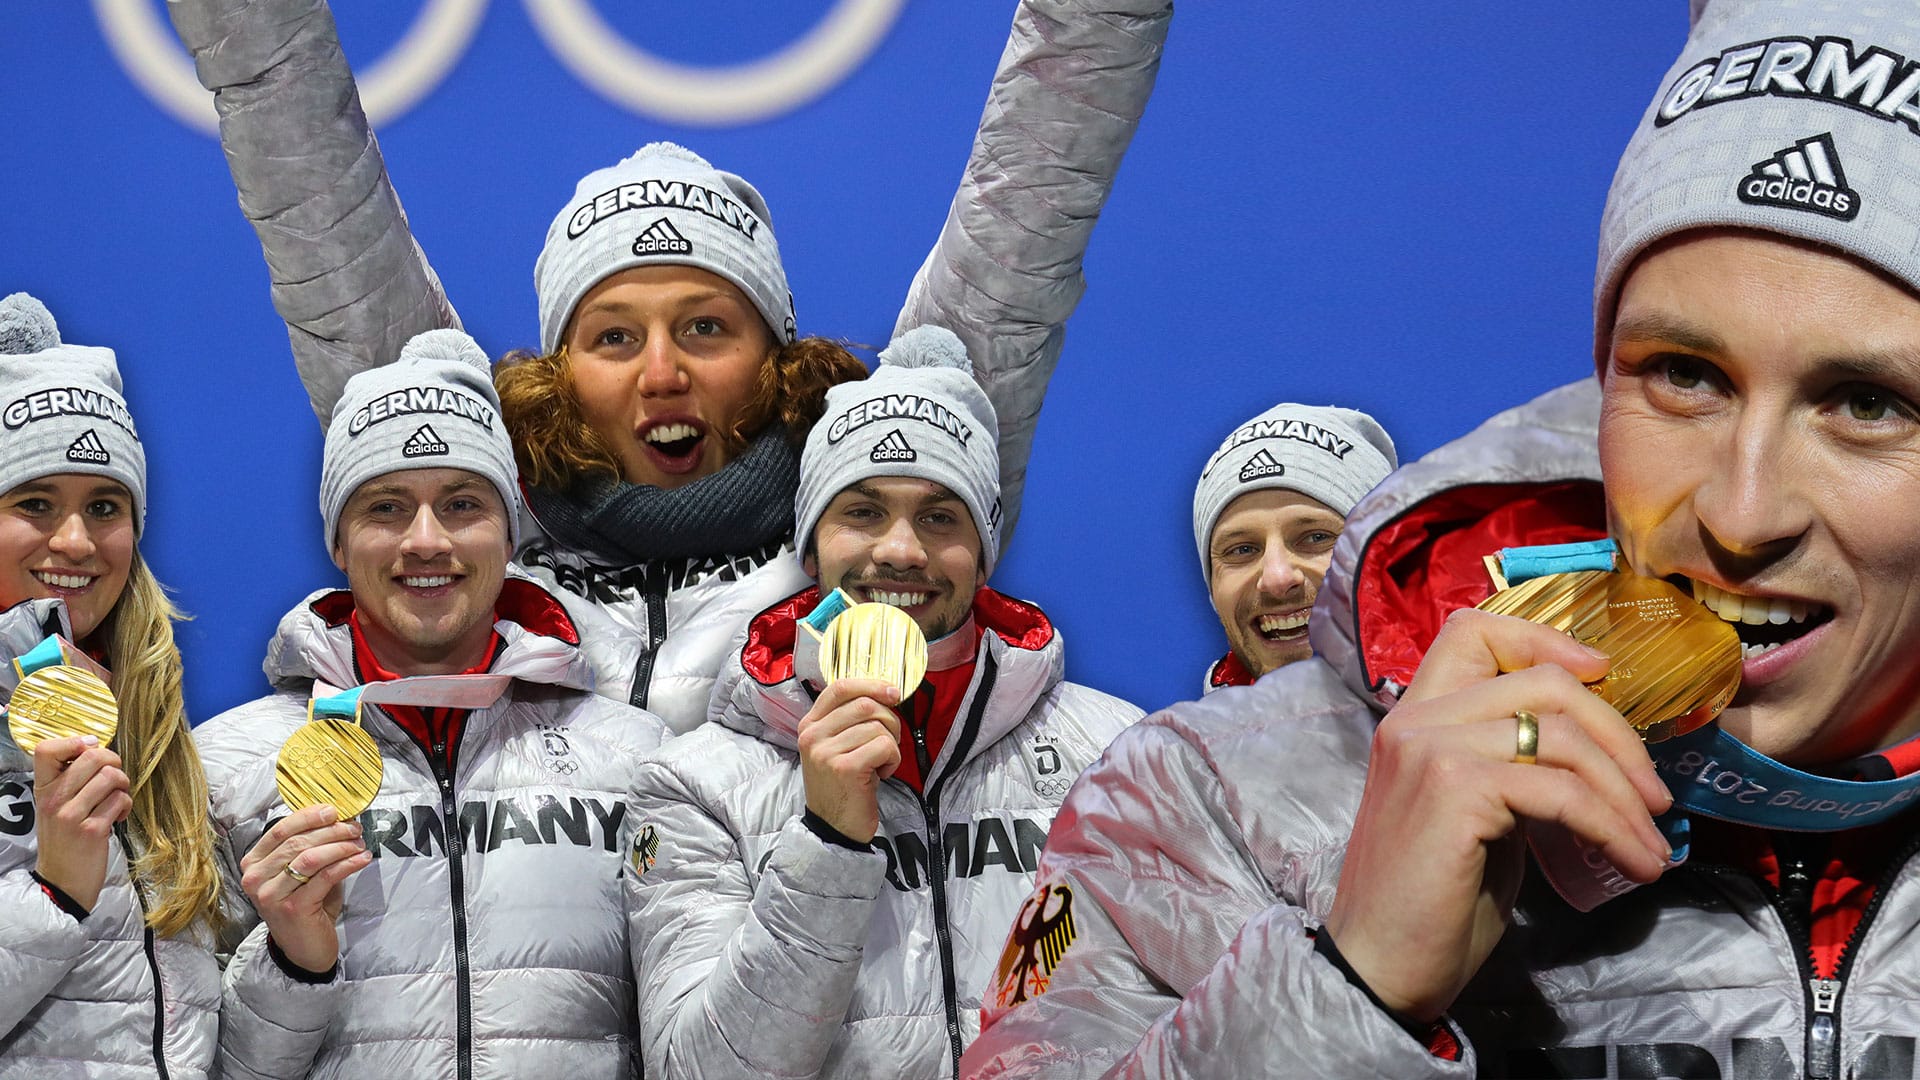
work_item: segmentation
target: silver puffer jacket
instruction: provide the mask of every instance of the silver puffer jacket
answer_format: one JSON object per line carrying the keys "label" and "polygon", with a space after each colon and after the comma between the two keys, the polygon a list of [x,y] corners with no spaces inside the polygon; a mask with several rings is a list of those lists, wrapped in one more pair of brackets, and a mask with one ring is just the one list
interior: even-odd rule
{"label": "silver puffer jacket", "polygon": [[[1018,516],[1035,423],[1064,339],[1064,325],[1085,289],[1081,267],[1088,240],[1153,86],[1170,11],[1170,0],[1022,0],[968,162],[941,236],[913,282],[896,331],[927,323],[944,325],[963,339],[999,418],[1004,544]],[[272,277],[272,298],[288,327],[298,370],[323,423],[351,374],[390,361],[416,333],[460,322],[411,232],[361,108],[324,0],[169,0],[169,12],[219,110],[222,143],[244,211],[260,238]],[[699,723],[730,642],[751,616],[805,586],[790,544],[712,558],[607,566],[555,545],[528,514],[518,560],[546,583],[590,597],[631,637],[628,647],[596,654],[601,692],[649,708],[681,732]]]}
{"label": "silver puffer jacket", "polygon": [[1908,844],[1883,879],[1828,1013],[1816,1012],[1804,937],[1760,880],[1730,867],[1690,864],[1581,916],[1530,873],[1507,934],[1449,1014],[1462,1060],[1446,1061],[1409,1036],[1314,952],[1307,934],[1330,911],[1381,701],[1403,688],[1447,610],[1475,602],[1489,587],[1468,568],[1490,550],[1467,537],[1506,517],[1508,543],[1557,542],[1604,528],[1595,440],[1599,393],[1590,379],[1513,410],[1395,475],[1360,506],[1340,542],[1310,629],[1317,656],[1243,687],[1170,708],[1131,729],[1084,777],[1060,815],[1040,871],[1053,910],[1071,904],[1071,931],[1054,967],[1040,956],[1022,983],[994,993],[988,1028],[965,1059],[969,1077],[1552,1076],[1911,1077],[1920,1022],[1920,872]]}
{"label": "silver puffer jacket", "polygon": [[1057,808],[1076,777],[1141,711],[1111,696],[1065,682],[1062,639],[1036,607],[982,589],[974,616],[984,629],[972,679],[921,795],[897,780],[881,785],[875,850],[862,852],[828,843],[801,824],[806,795],[796,751],[797,726],[813,699],[792,672],[793,618],[810,610],[818,595],[811,590],[759,617],[714,701],[715,721],[666,745],[644,769],[635,790],[642,821],[631,894],[632,946],[641,981],[641,1019],[648,1076],[657,1078],[882,1077],[892,1080],[955,1075],[961,1046],[977,1033],[980,996],[1008,923],[1032,887],[1035,862]]}
{"label": "silver puffer jacket", "polygon": [[194,732],[212,785],[214,820],[235,875],[229,885],[244,911],[230,936],[240,939],[226,970],[219,1063],[225,1077],[612,1078],[634,1076],[636,1015],[618,870],[631,833],[630,786],[640,758],[665,736],[657,717],[590,693],[591,676],[570,623],[550,594],[525,579],[510,579],[495,626],[504,643],[490,671],[514,678],[500,700],[465,719],[451,769],[378,707],[365,707],[362,720],[385,759],[380,791],[360,820],[375,861],[345,884],[338,973],[324,984],[293,979],[273,958],[236,878],[239,859],[287,811],[274,781],[277,751],[305,720],[315,679],[340,688],[360,685],[348,624],[351,595],[319,592],[283,618],[265,665],[279,692],[215,717]]}
{"label": "silver puffer jacket", "polygon": [[[0,739],[0,1080],[44,1080],[51,1077],[150,1078],[162,1073],[174,1080],[195,1080],[211,1076],[218,1022],[219,977],[210,934],[198,929],[180,938],[155,938],[145,923],[142,897],[129,876],[127,834],[121,829],[111,841],[105,886],[87,918],[79,921],[55,904],[30,875],[37,861],[33,762],[10,738]],[[60,601],[34,599],[0,613],[0,656],[19,657],[54,631],[71,636]],[[18,682],[8,663],[3,678],[8,694]]]}

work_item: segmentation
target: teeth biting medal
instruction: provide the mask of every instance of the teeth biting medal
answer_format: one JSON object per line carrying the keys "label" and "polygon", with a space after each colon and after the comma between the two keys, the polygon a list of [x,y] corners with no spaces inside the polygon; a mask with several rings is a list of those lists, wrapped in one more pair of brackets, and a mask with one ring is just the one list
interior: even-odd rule
{"label": "teeth biting medal", "polygon": [[1545,574],[1500,590],[1478,606],[1481,610],[1520,617],[1558,629],[1612,658],[1607,676],[1588,687],[1615,707],[1647,742],[1658,742],[1692,732],[1716,719],[1739,687],[1742,657],[1740,641],[1732,626],[1671,583],[1611,569],[1589,569]]}

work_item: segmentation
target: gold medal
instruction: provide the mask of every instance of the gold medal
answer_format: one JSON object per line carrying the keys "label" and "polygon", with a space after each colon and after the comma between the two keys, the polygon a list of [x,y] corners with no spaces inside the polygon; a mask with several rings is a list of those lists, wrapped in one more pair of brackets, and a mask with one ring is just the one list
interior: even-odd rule
{"label": "gold medal", "polygon": [[293,812],[323,803],[335,807],[342,820],[357,816],[368,807],[379,790],[383,772],[382,758],[371,736],[357,723],[335,717],[312,719],[293,732],[279,752],[276,765],[276,780],[282,800]]}
{"label": "gold medal", "polygon": [[7,707],[8,725],[14,740],[29,756],[41,740],[93,734],[103,747],[111,742],[117,727],[117,702],[108,686],[97,676],[81,668],[62,664],[36,670],[21,680]]}
{"label": "gold medal", "polygon": [[1666,581],[1625,573],[1594,570],[1546,575],[1500,591],[1479,605],[1480,610],[1519,617],[1557,629],[1610,656],[1613,664],[1604,679],[1588,687],[1615,707],[1649,743],[1684,735],[1714,720],[1731,700],[1740,683],[1742,659],[1741,645],[1733,626]]}
{"label": "gold medal", "polygon": [[899,689],[902,702],[918,688],[924,678],[928,657],[927,640],[917,623],[904,610],[882,603],[858,603],[834,618],[823,636],[820,653],[821,671],[828,685],[844,678],[868,678],[885,680]]}

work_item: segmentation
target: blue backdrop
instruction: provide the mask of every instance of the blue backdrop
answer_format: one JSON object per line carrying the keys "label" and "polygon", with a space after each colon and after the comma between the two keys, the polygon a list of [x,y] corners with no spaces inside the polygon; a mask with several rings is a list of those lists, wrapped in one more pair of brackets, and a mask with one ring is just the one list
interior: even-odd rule
{"label": "blue backdrop", "polygon": [[[1611,0],[1603,5],[1205,2],[1180,7],[1155,96],[1087,259],[1088,289],[1043,413],[1019,535],[994,584],[1043,604],[1066,631],[1072,677],[1153,707],[1196,694],[1201,671],[1224,647],[1204,594],[1189,527],[1192,483],[1205,457],[1234,424],[1279,399],[1345,403],[1375,413],[1410,459],[1465,431],[1491,412],[1590,371],[1590,289],[1599,211],[1619,152],[1686,33],[1684,0]],[[48,301],[69,340],[117,348],[151,461],[153,513],[143,550],[195,620],[181,629],[190,713],[201,719],[264,691],[258,660],[275,619],[309,590],[340,580],[324,553],[315,501],[320,433],[294,374],[254,237],[241,218],[217,143],[170,112],[108,45],[109,33],[165,17],[160,0],[9,4],[0,43],[0,124],[8,134],[0,292],[26,289]],[[411,108],[379,123],[382,144],[415,228],[470,329],[493,356],[536,341],[531,269],[546,224],[580,175],[658,137],[681,141],[758,184],[772,208],[805,331],[882,345],[907,284],[943,221],[1013,9],[1007,0],[918,0],[906,4],[848,74],[761,119],[689,121],[619,104],[570,70],[536,30],[531,11],[569,6],[535,0],[337,0],[347,54],[366,71],[427,17],[478,21]],[[798,41],[837,7],[835,0],[645,5],[599,0],[599,16],[633,47],[693,69],[752,62]]]}

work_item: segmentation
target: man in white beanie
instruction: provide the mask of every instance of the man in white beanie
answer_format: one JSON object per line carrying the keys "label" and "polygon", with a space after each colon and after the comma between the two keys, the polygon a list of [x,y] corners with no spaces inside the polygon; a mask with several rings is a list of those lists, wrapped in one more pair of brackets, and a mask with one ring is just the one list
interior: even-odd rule
{"label": "man in white beanie", "polygon": [[[1245,1071],[1328,1076],[1912,1076],[1920,1021],[1920,820],[1920,596],[1913,584],[1920,553],[1920,472],[1920,16],[1913,7],[1781,0],[1695,0],[1692,31],[1620,162],[1602,222],[1592,341],[1599,377],[1542,396],[1400,471],[1358,507],[1327,575],[1315,659],[1154,717],[1125,733],[1076,787],[1042,861],[1042,887],[1072,903],[1076,935],[1055,956],[1044,996],[1000,1001],[967,1063],[972,1077],[1209,1075],[1225,1060]],[[1634,600],[1636,614],[1693,618],[1741,646],[1740,685],[1716,723],[1649,745],[1589,684],[1642,677],[1695,651],[1610,655],[1545,625],[1469,610],[1495,589],[1489,555],[1506,581],[1572,568],[1664,579],[1693,596]]]}
{"label": "man in white beanie", "polygon": [[[668,745],[643,768],[635,793],[643,823],[630,862],[634,956],[648,1076],[956,1076],[1008,924],[1031,891],[1037,852],[1072,781],[1140,711],[1117,699],[1065,681],[1061,636],[1038,607],[988,589],[1001,523],[995,417],[952,333],[928,326],[897,338],[870,379],[836,386],[804,450],[795,510],[805,569],[817,584],[758,615],[716,690],[708,724]],[[907,611],[930,641],[926,680],[905,702],[883,681],[847,678],[822,687],[796,670],[797,627],[833,589]]]}
{"label": "man in white beanie", "polygon": [[[553,595],[511,567],[519,497],[514,462],[484,355],[462,332],[439,329],[412,339],[394,364],[356,375],[347,384],[329,425],[319,493],[326,540],[349,588],[317,591],[283,619],[264,663],[276,693],[213,718],[194,732],[209,773],[215,825],[241,876],[230,885],[247,903],[229,929],[237,945],[227,972],[219,1043],[223,1076],[627,1076],[637,1032],[618,869],[633,827],[628,788],[641,756],[661,742],[664,726],[652,715],[594,694],[579,629]],[[384,759],[377,793],[364,811],[344,818],[335,806],[288,807],[275,777],[282,744],[317,712],[354,716]]]}
{"label": "man in white beanie", "polygon": [[1352,507],[1392,471],[1398,461],[1391,439],[1372,417],[1352,409],[1279,404],[1235,428],[1208,460],[1196,487],[1193,509],[1194,534],[1211,601],[1229,642],[1229,653],[1209,668],[1202,692],[1251,683],[1269,672],[1312,655],[1307,625],[1334,547]]}

